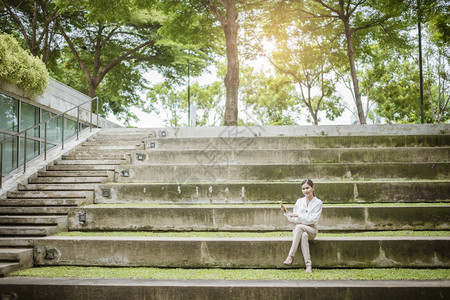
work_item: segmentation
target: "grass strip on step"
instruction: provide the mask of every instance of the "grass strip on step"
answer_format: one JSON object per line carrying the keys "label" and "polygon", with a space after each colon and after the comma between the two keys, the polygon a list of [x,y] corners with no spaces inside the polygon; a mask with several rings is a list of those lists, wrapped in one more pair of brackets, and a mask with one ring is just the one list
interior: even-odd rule
{"label": "grass strip on step", "polygon": [[[292,231],[261,232],[225,232],[221,231],[215,232],[197,232],[193,231],[183,232],[164,232],[142,231],[109,231],[105,232],[101,231],[91,232],[72,231],[68,232],[61,232],[56,235],[58,236],[73,237],[152,237],[172,237],[195,238],[263,238],[286,237],[292,237]],[[406,237],[450,237],[450,231],[369,231],[365,232],[339,233],[320,233],[319,231],[318,237]]]}
{"label": "grass strip on step", "polygon": [[[219,208],[224,207],[228,208],[251,207],[270,207],[279,209],[279,202],[275,203],[265,203],[260,204],[256,203],[248,203],[212,204],[170,203],[155,203],[147,202],[141,203],[131,202],[129,203],[116,203],[106,204],[108,203],[86,205],[87,208],[91,207],[126,208],[131,208],[135,207],[142,208],[165,208],[163,207],[171,208],[178,207],[185,208],[194,207],[192,208],[201,207]],[[410,203],[399,202],[393,203],[366,203],[362,202],[360,203],[353,203],[331,204],[324,204],[324,208],[329,207],[341,206],[350,207],[359,207],[363,206],[374,207],[403,207],[408,206],[415,207],[438,206],[450,206],[450,203],[446,202],[432,202]],[[288,203],[282,202],[290,209],[293,207],[294,203]]]}
{"label": "grass strip on step", "polygon": [[410,269],[406,268],[360,269],[314,269],[312,274],[308,274],[302,269],[192,269],[170,268],[130,267],[88,267],[66,266],[61,266],[57,267],[37,267],[13,273],[9,276],[43,277],[52,278],[96,278],[115,279],[119,278],[128,279],[195,279],[199,280],[204,279],[213,280],[450,280],[450,273],[449,269]]}

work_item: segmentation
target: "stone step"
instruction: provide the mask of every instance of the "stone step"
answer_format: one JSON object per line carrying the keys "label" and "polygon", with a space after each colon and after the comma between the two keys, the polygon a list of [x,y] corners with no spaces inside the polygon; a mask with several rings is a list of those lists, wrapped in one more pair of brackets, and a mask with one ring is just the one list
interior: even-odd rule
{"label": "stone step", "polygon": [[0,237],[0,247],[4,247],[17,248],[19,247],[24,248],[30,248],[32,249],[34,244],[34,240],[38,238],[36,237]]}
{"label": "stone step", "polygon": [[67,227],[67,223],[68,219],[67,216],[55,215],[32,215],[34,216],[26,215],[0,215],[0,225],[18,225],[16,224],[24,225],[56,225],[64,227]]}
{"label": "stone step", "polygon": [[[300,182],[222,182],[206,183],[202,182],[186,183],[130,183],[126,184],[112,183],[98,185],[95,194],[96,203],[119,203],[142,202],[170,203],[277,203],[281,201],[285,203],[294,203],[301,195],[301,189]],[[438,181],[341,181],[329,182],[320,180],[315,182],[317,196],[325,203],[361,203],[384,202],[450,202],[450,181],[446,180]]]}
{"label": "stone step", "polygon": [[77,149],[86,149],[105,150],[114,149],[123,150],[144,149],[145,144],[143,140],[137,141],[115,141],[110,139],[108,140],[96,140],[88,141],[81,143]]}
{"label": "stone step", "polygon": [[393,147],[446,147],[450,146],[450,135],[395,135],[393,136],[320,136],[298,137],[232,137],[196,138],[162,138],[156,139],[152,138],[144,140],[146,149],[183,150],[198,150],[202,151],[213,150],[242,150],[259,149],[263,150],[272,149],[296,149],[319,148],[344,148]]}
{"label": "stone step", "polygon": [[[39,266],[66,265],[91,266],[131,266],[191,268],[286,268],[283,264],[292,242],[292,238],[158,238],[140,237],[136,238],[120,237],[46,237],[35,241],[35,264]],[[356,268],[397,267],[435,267],[446,268],[450,267],[450,237],[389,237],[367,238],[355,237],[323,238],[319,237],[309,243],[314,267],[323,268]],[[301,258],[301,251],[294,261],[293,267],[303,267],[304,263]],[[54,259],[45,259],[50,250],[54,255]]]}
{"label": "stone step", "polygon": [[70,207],[64,206],[50,206],[32,207],[28,207],[24,206],[20,207],[1,207],[0,205],[0,215],[67,215],[70,209]]}
{"label": "stone step", "polygon": [[69,191],[67,190],[76,191],[94,191],[96,187],[96,184],[83,184],[85,183],[79,184],[80,183],[74,184],[65,184],[59,183],[61,184],[18,184],[18,190],[21,191]]}
{"label": "stone step", "polygon": [[38,171],[37,176],[40,177],[68,177],[66,176],[75,177],[112,177],[112,171],[106,170],[72,170],[74,171],[66,170],[48,170],[46,171]]}
{"label": "stone step", "polygon": [[112,160],[107,159],[103,160],[59,160],[54,162],[54,165],[119,165],[125,162],[126,161],[125,159],[117,160]]}
{"label": "stone step", "polygon": [[122,151],[127,152],[143,148],[144,143],[141,142],[133,144],[128,142],[120,144],[115,143],[117,142],[111,141],[113,142],[104,142],[100,143],[96,142],[84,142],[74,151],[86,151],[90,152],[95,151],[102,151],[100,152],[109,151],[113,152],[116,151]]}
{"label": "stone step", "polygon": [[7,198],[15,199],[19,198],[20,199],[36,199],[49,198],[53,199],[58,198],[58,199],[73,198],[83,198],[87,199],[87,203],[92,201],[93,197],[93,193],[88,191],[11,191],[7,193]]}
{"label": "stone step", "polygon": [[86,198],[73,198],[51,199],[30,199],[24,198],[26,199],[0,199],[0,206],[4,207],[9,206],[13,207],[22,206],[78,206],[82,205],[86,202]]}
{"label": "stone step", "polygon": [[[3,277],[10,273],[18,271],[24,269],[19,262],[12,262],[4,261],[0,261],[0,277]],[[15,299],[12,297],[10,298],[5,298],[8,299]],[[2,292],[2,295],[8,295],[7,293],[3,294]],[[16,295],[16,293],[11,294],[14,295]],[[30,299],[32,298],[27,298]]]}
{"label": "stone step", "polygon": [[194,299],[198,300],[221,299],[380,299],[389,300],[412,299],[418,300],[445,299],[450,298],[450,280],[428,280],[424,281],[412,280],[340,280],[200,280],[161,280],[121,279],[63,278],[7,277],[0,280],[0,290],[4,292],[5,297],[13,294],[18,295],[19,299],[38,300],[42,299],[41,295],[46,295],[46,300],[75,299],[89,299],[93,294],[100,295],[96,299]]}
{"label": "stone step", "polygon": [[131,156],[131,163],[134,164],[240,164],[249,164],[310,163],[335,163],[342,162],[346,163],[367,162],[371,163],[380,162],[450,162],[450,147],[408,147],[406,148],[355,148],[339,149],[329,148],[307,149],[281,150],[207,150],[203,151],[191,150],[158,150],[132,151]]}
{"label": "stone step", "polygon": [[[83,172],[87,175],[84,176],[89,176],[88,174],[92,173],[94,176],[98,176],[95,174],[98,174],[106,172],[114,171],[116,165],[78,165],[62,164],[59,164],[55,165],[50,165],[46,167],[47,171],[78,171]],[[99,173],[96,172],[101,172]]]}
{"label": "stone step", "polygon": [[310,177],[314,182],[318,179],[337,180],[381,180],[394,179],[398,180],[405,179],[446,179],[450,177],[450,163],[444,163],[328,163],[326,164],[288,164],[266,165],[124,165],[116,167],[115,181],[124,183],[137,182],[167,182],[230,181],[274,181],[299,180]]}
{"label": "stone step", "polygon": [[[281,214],[279,206],[269,207],[245,207],[241,206],[215,207],[188,206],[182,207],[100,207],[90,206],[70,210],[69,217],[69,230],[78,231],[229,231],[281,231],[292,230],[294,226]],[[367,206],[362,205],[358,206],[324,206],[321,218],[318,225],[319,231],[367,231],[390,230],[450,230],[450,206]],[[287,206],[288,210],[292,212],[292,207]]]}
{"label": "stone step", "polygon": [[101,183],[107,181],[107,177],[87,177],[82,174],[75,172],[71,172],[43,171],[45,172],[40,171],[38,175],[40,177],[33,178],[29,178],[28,181],[31,184],[83,184],[87,183],[91,184],[96,183]]}
{"label": "stone step", "polygon": [[8,226],[2,225],[0,228],[0,236],[46,236],[55,234],[61,231],[59,227],[55,225],[48,225],[30,226],[24,225]]}
{"label": "stone step", "polygon": [[27,248],[0,248],[0,261],[13,261],[17,262],[31,259],[32,261],[33,255],[33,249]]}
{"label": "stone step", "polygon": [[105,153],[97,151],[98,152],[91,152],[91,153],[86,151],[80,152],[82,151],[78,151],[68,155],[64,155],[60,158],[63,160],[122,160],[126,159],[126,155],[124,152],[123,154],[117,153]]}

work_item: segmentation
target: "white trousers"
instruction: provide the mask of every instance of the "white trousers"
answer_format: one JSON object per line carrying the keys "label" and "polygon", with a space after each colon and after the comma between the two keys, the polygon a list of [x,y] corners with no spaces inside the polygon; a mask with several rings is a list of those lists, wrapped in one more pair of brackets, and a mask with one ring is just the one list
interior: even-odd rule
{"label": "white trousers", "polygon": [[302,224],[297,224],[294,229],[293,232],[294,237],[292,243],[289,253],[289,257],[290,256],[294,257],[297,251],[299,244],[301,240],[301,248],[305,263],[306,266],[310,266],[312,265],[309,248],[309,240],[313,240],[317,235],[318,231],[317,228]]}

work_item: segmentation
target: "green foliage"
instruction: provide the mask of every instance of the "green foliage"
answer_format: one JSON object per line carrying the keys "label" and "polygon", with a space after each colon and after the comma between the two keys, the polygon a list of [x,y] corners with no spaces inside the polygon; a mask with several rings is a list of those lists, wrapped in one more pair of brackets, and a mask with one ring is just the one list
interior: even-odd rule
{"label": "green foliage", "polygon": [[300,112],[300,108],[298,104],[296,92],[290,79],[285,76],[270,76],[263,70],[257,72],[251,67],[243,67],[241,70],[241,77],[240,92],[242,99],[246,106],[247,110],[251,110],[250,116],[255,115],[261,125],[294,125],[298,124]]}
{"label": "green foliage", "polygon": [[0,80],[17,85],[22,89],[33,94],[42,94],[46,89],[48,84],[49,74],[44,63],[38,58],[31,55],[21,48],[18,42],[10,35],[3,33],[0,36]]}
{"label": "green foliage", "polygon": [[[187,126],[188,110],[188,87],[180,88],[177,85],[167,82],[150,87],[147,97],[148,102],[146,106],[146,111],[150,112],[152,111],[158,113],[162,118],[166,125],[172,127]],[[196,124],[190,124],[193,126],[216,126],[221,124],[223,119],[223,104],[224,92],[222,83],[216,81],[210,84],[205,85],[201,85],[197,83],[192,84],[190,88],[190,104],[196,106]],[[161,115],[165,112],[166,115]],[[191,114],[195,113],[191,111]]]}

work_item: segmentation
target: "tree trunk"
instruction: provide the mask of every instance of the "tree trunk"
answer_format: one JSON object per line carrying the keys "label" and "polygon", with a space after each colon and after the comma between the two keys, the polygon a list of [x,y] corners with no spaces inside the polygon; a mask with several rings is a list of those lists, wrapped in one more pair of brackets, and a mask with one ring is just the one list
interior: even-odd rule
{"label": "tree trunk", "polygon": [[238,100],[239,78],[239,62],[237,44],[237,34],[238,26],[234,19],[231,23],[229,19],[227,23],[224,27],[224,31],[226,40],[227,64],[227,73],[224,80],[226,91],[225,126],[236,126],[238,117]]}
{"label": "tree trunk", "polygon": [[352,44],[352,35],[350,26],[348,18],[345,17],[341,19],[344,23],[346,40],[347,42],[347,49],[350,66],[351,70],[351,74],[353,85],[357,110],[360,124],[366,124],[366,120],[362,104],[361,98],[361,94],[357,77],[356,70],[354,52]]}

